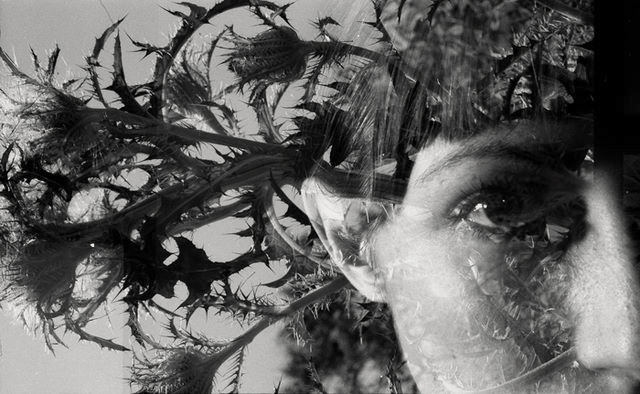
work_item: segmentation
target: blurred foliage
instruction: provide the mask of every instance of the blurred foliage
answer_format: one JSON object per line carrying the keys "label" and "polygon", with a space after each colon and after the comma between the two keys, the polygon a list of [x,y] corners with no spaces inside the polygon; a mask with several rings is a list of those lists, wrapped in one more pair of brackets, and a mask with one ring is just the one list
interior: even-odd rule
{"label": "blurred foliage", "polygon": [[289,351],[291,355],[286,372],[289,379],[281,387],[280,392],[285,393],[308,392],[311,386],[318,392],[336,393],[340,392],[359,393],[419,393],[403,361],[403,357],[394,333],[390,313],[385,304],[369,302],[362,296],[353,291],[344,293],[324,309],[317,311],[307,310],[291,322],[289,326],[295,337],[290,340]]}

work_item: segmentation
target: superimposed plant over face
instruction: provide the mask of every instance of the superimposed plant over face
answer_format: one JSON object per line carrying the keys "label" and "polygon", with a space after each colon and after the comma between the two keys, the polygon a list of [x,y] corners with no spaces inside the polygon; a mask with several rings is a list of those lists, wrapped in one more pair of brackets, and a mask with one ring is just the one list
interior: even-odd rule
{"label": "superimposed plant over face", "polygon": [[[125,79],[119,20],[103,32],[86,59],[86,78],[60,83],[53,78],[59,52],[56,48],[43,68],[34,53],[35,77],[24,74],[1,48],[0,56],[9,73],[27,94],[22,100],[6,92],[7,111],[21,119],[18,132],[3,134],[0,174],[3,300],[18,306],[22,318],[33,316],[49,347],[61,342],[58,331],[65,329],[109,349],[128,350],[128,346],[89,333],[85,328],[99,306],[117,300],[126,304],[132,337],[145,352],[133,368],[131,381],[141,392],[176,393],[211,392],[225,362],[232,361],[231,389],[237,390],[243,348],[270,323],[324,305],[327,296],[345,290],[346,280],[333,269],[306,217],[294,200],[295,191],[312,172],[326,179],[343,195],[361,195],[364,189],[378,199],[399,202],[414,151],[442,130],[471,132],[484,125],[543,112],[555,115],[589,113],[589,49],[584,47],[592,38],[586,11],[487,1],[436,2],[418,10],[419,19],[406,48],[396,38],[408,36],[402,29],[404,2],[372,2],[371,19],[362,25],[373,40],[358,44],[336,39],[329,29],[340,28],[330,16],[317,21],[320,40],[304,40],[288,23],[287,7],[263,0],[223,0],[208,8],[185,2],[172,13],[180,19],[180,26],[164,47],[128,39],[143,53],[156,59],[149,80],[135,85]],[[193,243],[192,232],[214,222],[232,218],[248,224],[238,235],[250,239],[249,248],[230,261],[218,261]],[[197,309],[212,310],[254,323],[251,329],[232,341],[216,342],[178,328],[174,321],[187,321]],[[236,273],[284,259],[288,272],[280,279],[264,286],[290,290],[289,304],[237,286]],[[236,8],[248,9],[263,22],[264,30],[248,38],[228,26],[219,29],[208,42],[193,38],[198,30],[224,24],[216,17]],[[156,342],[139,322],[139,308],[159,310],[172,320],[167,330],[174,342],[168,345]],[[447,65],[479,60],[482,77],[453,72]],[[105,86],[101,56],[106,44],[114,43],[110,82]],[[359,171],[393,161],[395,170],[380,173],[368,184]],[[476,10],[474,24],[495,27],[489,34],[464,29],[469,9]],[[301,231],[285,228],[274,211],[280,205]],[[213,65],[222,64],[237,78],[226,88],[216,90],[225,73]],[[387,106],[382,112],[362,92],[382,92]],[[375,131],[398,126],[394,141],[377,141]],[[162,307],[162,298],[180,298],[179,310],[172,312]],[[476,35],[478,53],[465,53],[467,35]],[[244,109],[231,106],[229,97],[240,97],[249,104]],[[416,64],[415,50],[432,63]],[[174,292],[178,281],[186,286],[187,295]]]}

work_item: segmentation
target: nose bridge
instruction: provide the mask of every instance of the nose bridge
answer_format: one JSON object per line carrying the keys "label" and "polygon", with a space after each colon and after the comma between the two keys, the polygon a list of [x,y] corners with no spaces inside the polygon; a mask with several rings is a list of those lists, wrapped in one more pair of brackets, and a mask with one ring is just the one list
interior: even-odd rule
{"label": "nose bridge", "polygon": [[620,208],[611,196],[605,184],[591,186],[585,196],[587,207],[587,236],[568,253],[569,263],[574,266],[572,308],[576,316],[576,331],[575,335],[577,355],[581,364],[590,369],[620,369],[636,374],[640,369],[640,322],[638,278],[634,269],[632,248],[626,230],[625,220]]}

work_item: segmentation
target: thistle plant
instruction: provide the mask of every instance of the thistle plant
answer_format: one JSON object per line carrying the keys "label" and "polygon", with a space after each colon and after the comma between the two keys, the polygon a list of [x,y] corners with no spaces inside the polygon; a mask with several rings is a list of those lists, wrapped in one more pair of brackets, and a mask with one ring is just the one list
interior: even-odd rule
{"label": "thistle plant", "polygon": [[[417,49],[394,47],[389,28],[404,34],[395,19],[405,18],[404,1],[397,1],[393,13],[380,2],[372,2],[371,19],[362,24],[380,42],[363,46],[337,40],[330,31],[341,29],[330,16],[316,21],[321,40],[304,40],[288,23],[287,7],[263,0],[223,0],[208,8],[182,1],[180,10],[170,10],[179,20],[179,27],[164,47],[129,39],[133,45],[156,62],[148,81],[134,84],[125,79],[119,19],[99,36],[86,60],[86,77],[60,82],[54,79],[59,49],[52,52],[44,69],[34,54],[35,76],[24,74],[1,47],[0,56],[9,75],[30,95],[25,99],[5,91],[15,126],[30,130],[30,138],[2,134],[0,171],[2,302],[17,305],[21,317],[33,312],[50,350],[62,343],[58,332],[65,329],[109,349],[135,352],[138,357],[131,374],[132,385],[142,393],[207,393],[215,390],[230,362],[230,391],[238,391],[244,349],[264,328],[281,319],[293,319],[301,338],[305,316],[326,308],[332,301],[357,309],[346,280],[334,269],[292,192],[312,173],[325,179],[342,195],[361,195],[365,187],[376,198],[396,202],[401,198],[403,175],[409,170],[414,149],[455,118],[474,125],[496,122],[535,111],[586,112],[590,84],[581,64],[590,59],[591,51],[582,46],[593,38],[587,21],[575,28],[575,17],[587,18],[588,13],[576,13],[570,18],[552,8],[519,7],[515,10],[528,18],[515,41],[506,39],[501,48],[478,47],[496,55],[480,68],[488,74],[475,85],[443,79],[439,87],[403,56]],[[350,154],[358,148],[354,119],[372,117],[374,125],[395,124],[402,131],[393,151],[383,147],[368,158],[375,167],[394,160],[395,178],[379,172],[372,185],[364,185]],[[218,261],[193,242],[192,232],[214,222],[238,218],[248,225],[236,235],[249,239],[249,248],[230,261]],[[243,334],[231,341],[215,341],[177,328],[201,308],[254,324]],[[90,334],[85,328],[99,306],[115,302],[126,303],[132,344],[122,344]],[[437,59],[470,55],[447,52],[447,34],[457,21],[438,23],[437,15],[462,17],[463,11],[438,0],[429,8],[419,10],[424,16],[418,27],[432,31],[433,46],[420,48]],[[265,286],[290,293],[288,301],[237,286],[238,273],[283,260],[288,273]],[[219,16],[238,8],[250,11],[265,25],[263,31],[251,37],[242,37],[230,26],[213,33],[203,49],[194,34],[211,25],[223,26]],[[388,117],[375,113],[346,80],[345,74],[354,73],[354,85],[390,89]],[[171,344],[155,342],[138,319],[140,310],[154,310],[172,322],[165,328]],[[242,97],[256,117],[255,129],[245,130],[227,97]],[[70,213],[79,196],[89,193],[100,196],[90,216],[80,220]],[[237,79],[223,90],[211,71],[213,64],[224,64]],[[107,45],[114,46],[109,85],[105,87],[101,55]],[[495,1],[480,1],[481,17],[508,20],[495,8]],[[474,110],[465,117],[454,116],[462,96],[451,93],[463,89]],[[544,87],[536,84],[534,65],[543,63],[549,71]],[[298,238],[283,224],[287,219],[308,231]],[[387,371],[392,393],[399,389],[395,365]],[[299,97],[293,108],[285,108],[282,99],[286,91]],[[182,297],[175,312],[163,307],[163,300]],[[438,76],[447,71],[435,59],[430,74]],[[173,289],[181,281],[189,293],[181,296]],[[274,206],[286,206],[285,219],[276,215]],[[204,147],[213,152],[210,156],[197,154]],[[541,33],[552,27],[555,33],[548,38]],[[177,245],[177,253],[167,247],[169,240]],[[502,38],[512,31],[493,31]],[[488,63],[499,64],[489,72]],[[569,56],[558,61],[561,51]]]}

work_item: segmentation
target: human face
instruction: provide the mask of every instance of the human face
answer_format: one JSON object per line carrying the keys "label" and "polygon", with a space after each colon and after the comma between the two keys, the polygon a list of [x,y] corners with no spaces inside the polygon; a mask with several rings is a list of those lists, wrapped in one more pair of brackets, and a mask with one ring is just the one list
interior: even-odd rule
{"label": "human face", "polygon": [[563,163],[564,152],[577,143],[565,125],[521,121],[516,125],[494,129],[459,142],[437,141],[418,153],[403,203],[381,229],[373,241],[374,266],[394,317],[398,337],[413,375],[422,393],[449,391],[528,393],[631,393],[635,378],[640,377],[640,356],[639,291],[623,217],[603,180],[594,184],[587,174],[567,170]]}

